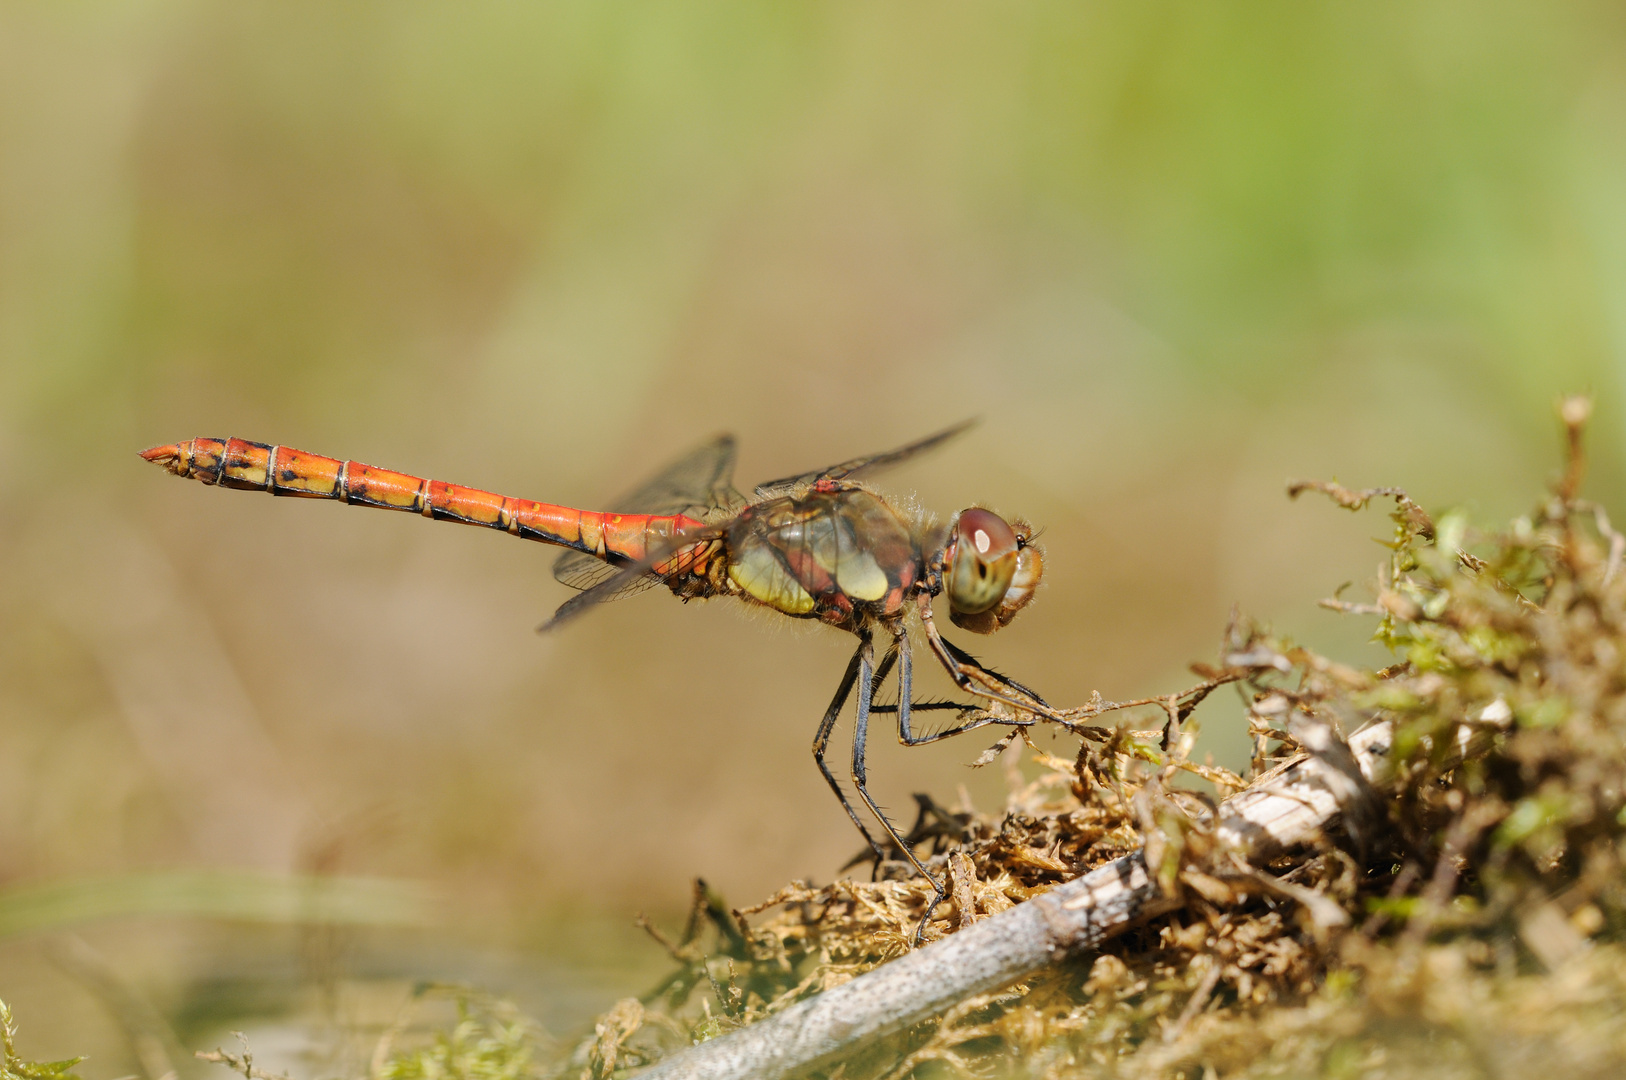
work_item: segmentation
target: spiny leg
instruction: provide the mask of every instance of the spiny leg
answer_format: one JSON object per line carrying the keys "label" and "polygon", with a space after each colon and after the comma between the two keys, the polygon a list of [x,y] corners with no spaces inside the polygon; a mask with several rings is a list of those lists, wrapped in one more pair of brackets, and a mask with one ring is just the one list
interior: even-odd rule
{"label": "spiny leg", "polygon": [[[998,701],[1045,719],[1065,725],[1071,730],[1078,730],[1074,724],[1046,703],[1036,694],[1019,683],[984,667],[967,653],[943,639],[936,628],[928,594],[922,593],[918,602],[919,613],[930,647],[957,687],[961,690],[992,701]],[[1028,726],[1032,720],[1008,720],[1013,726]]]}
{"label": "spiny leg", "polygon": [[[869,681],[871,700],[870,713],[888,713],[897,711],[898,706],[874,704],[873,699],[897,662],[900,646],[899,642],[895,640],[876,667]],[[884,851],[871,839],[869,852],[856,856],[843,866],[844,870],[868,860],[873,860],[875,873],[879,873],[881,866],[890,853]],[[948,702],[931,702],[927,703],[911,703],[912,709],[953,709],[963,713],[974,707]],[[828,728],[821,727],[821,736],[828,736]],[[825,776],[835,786],[827,770]],[[827,723],[833,723],[832,719],[827,716]],[[906,837],[914,835],[914,829]]]}
{"label": "spiny leg", "polygon": [[900,708],[904,708],[912,689],[907,674],[910,668],[906,648],[900,651],[899,643],[895,640],[883,661],[882,670],[872,670],[873,646],[867,639],[859,651],[860,675],[858,700],[853,743],[852,776],[858,794],[897,847],[914,868],[930,885],[934,894],[927,904],[914,935],[914,945],[923,943],[924,931],[935,908],[947,895],[945,887],[934,878],[868,792],[865,762],[868,722],[874,691],[880,679],[890,668],[895,657],[904,656],[904,662],[899,675],[899,694]]}
{"label": "spiny leg", "polygon": [[[878,706],[873,704],[873,698],[896,662],[896,645],[894,644],[886,653],[870,678],[869,683],[870,694],[872,701],[870,712],[894,710],[896,706]],[[845,870],[866,861],[873,860],[872,877],[879,874],[882,865],[889,855],[871,839],[871,851],[867,854],[857,855],[841,868]]]}
{"label": "spiny leg", "polygon": [[1042,705],[1047,705],[1043,698],[1035,691],[1018,681],[988,667],[963,649],[947,639],[939,635],[943,645],[958,662],[976,668],[988,677],[1017,692],[1026,695]]}
{"label": "spiny leg", "polygon": [[[1011,724],[1016,722],[1007,718],[992,715],[974,705],[946,701],[914,702],[910,701],[903,722],[907,727],[908,716],[918,711],[954,711],[963,717],[975,714],[973,719],[947,730],[918,737],[900,735],[900,741],[908,745],[920,745],[989,724]],[[898,713],[899,704],[876,704],[873,699],[898,661],[901,652],[909,647],[907,637],[899,636],[884,654],[871,679],[871,700],[870,713]],[[871,859],[876,854],[872,851],[854,857],[843,869]],[[906,842],[918,842],[919,822],[905,834]],[[930,798],[916,794],[917,801]],[[877,860],[875,865],[878,873],[881,863]]]}
{"label": "spiny leg", "polygon": [[[885,849],[873,836],[853,807],[837,778],[828,766],[825,757],[833,728],[858,678],[861,666],[867,667],[865,659],[872,649],[870,636],[861,634],[861,642],[851,659],[834,696],[818,727],[812,747],[817,766],[851,820],[875,854],[878,866],[886,857]],[[866,670],[866,689],[869,684]]]}
{"label": "spiny leg", "polygon": [[[981,709],[950,703],[914,703],[901,696],[897,705],[872,707],[872,711],[895,711],[898,715],[898,735],[900,743],[907,746],[925,745],[991,725],[1019,727],[1029,726],[1036,721],[1000,716]],[[933,732],[928,732],[917,735],[912,731],[911,718],[913,712],[940,709],[946,706],[959,710],[962,716],[971,713],[971,718],[959,724]],[[912,683],[912,651],[905,632],[900,633],[893,647],[901,661],[899,676],[900,686]]]}
{"label": "spiny leg", "polygon": [[[907,746],[922,745],[991,724],[1011,726],[1024,726],[1033,722],[997,716],[989,713],[977,706],[960,703],[940,701],[916,702],[909,701],[901,707],[900,728],[900,742]],[[975,714],[972,720],[949,729],[916,737],[911,733],[909,717],[914,713],[922,711],[955,711],[963,716]],[[872,697],[879,692],[881,686],[901,656],[911,673],[903,676],[912,683],[912,656],[906,632],[895,632],[895,638],[876,669],[871,683]],[[870,713],[900,713],[900,704],[877,704],[872,701]]]}
{"label": "spiny leg", "polygon": [[[997,715],[975,705],[943,701],[911,702],[905,711],[898,704],[872,705],[871,713],[903,713],[899,726],[899,742],[907,746],[918,746],[928,744],[991,725],[1018,727],[1031,726],[1035,721]],[[952,711],[970,719],[951,727],[915,736],[910,728],[910,718],[916,713],[928,711]]]}
{"label": "spiny leg", "polygon": [[[991,725],[1018,727],[1032,726],[1035,720],[1001,716],[973,706],[949,702],[929,702],[917,703],[901,698],[898,705],[871,705],[871,713],[898,713],[899,742],[908,746],[924,745]],[[912,649],[906,631],[900,630],[877,670],[873,685],[877,689],[896,660],[901,659],[904,666],[900,676],[900,682],[912,682]],[[953,710],[971,718],[946,729],[915,735],[911,727],[911,716],[913,712]],[[974,658],[946,639],[942,639],[943,645],[955,658],[1043,704],[1043,699],[1023,685],[977,663]]]}

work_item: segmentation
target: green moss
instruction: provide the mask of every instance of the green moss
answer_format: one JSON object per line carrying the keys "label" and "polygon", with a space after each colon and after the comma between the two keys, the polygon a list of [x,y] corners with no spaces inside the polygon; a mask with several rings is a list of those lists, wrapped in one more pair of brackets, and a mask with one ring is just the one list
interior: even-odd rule
{"label": "green moss", "polygon": [[85,1059],[77,1058],[48,1062],[33,1062],[22,1059],[17,1053],[15,1045],[16,1028],[10,1008],[0,999],[0,1055],[4,1056],[0,1064],[0,1080],[80,1080],[72,1069]]}
{"label": "green moss", "polygon": [[385,1057],[372,1080],[524,1080],[539,1074],[537,1062],[542,1044],[536,1026],[504,1003],[487,1000],[465,992],[455,995],[457,1019],[451,1028],[434,1036],[428,1044],[414,1049],[405,1049]]}

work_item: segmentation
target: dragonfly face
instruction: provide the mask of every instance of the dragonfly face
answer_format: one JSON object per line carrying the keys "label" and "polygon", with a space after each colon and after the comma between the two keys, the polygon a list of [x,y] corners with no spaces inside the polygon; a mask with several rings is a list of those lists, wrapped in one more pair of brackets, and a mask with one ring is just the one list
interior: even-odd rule
{"label": "dragonfly face", "polygon": [[1007,624],[1032,599],[1043,573],[1042,553],[1032,542],[1032,532],[1027,523],[1019,521],[1013,526],[987,509],[973,508],[962,511],[956,522],[953,539],[944,556],[944,575],[953,623],[967,630],[987,634]]}

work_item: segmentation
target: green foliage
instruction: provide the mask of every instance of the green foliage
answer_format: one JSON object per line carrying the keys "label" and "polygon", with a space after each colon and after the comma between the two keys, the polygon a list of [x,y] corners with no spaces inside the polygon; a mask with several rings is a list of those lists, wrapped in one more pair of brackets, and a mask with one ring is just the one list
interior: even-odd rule
{"label": "green foliage", "polygon": [[541,1043],[538,1028],[506,1003],[488,1000],[465,992],[455,996],[456,1020],[451,1028],[435,1035],[427,1045],[387,1056],[375,1070],[372,1080],[522,1080],[539,1075],[537,1059]]}
{"label": "green foliage", "polygon": [[[1552,494],[1504,530],[1476,532],[1460,514],[1444,515],[1432,531],[1397,510],[1397,544],[1377,587],[1381,637],[1404,661],[1390,678],[1348,696],[1357,717],[1395,721],[1394,762],[1405,782],[1390,821],[1414,868],[1437,882],[1428,924],[1437,931],[1526,934],[1531,913],[1560,896],[1564,915],[1626,925],[1626,860],[1621,856],[1622,816],[1626,810],[1626,581],[1626,543],[1601,508],[1579,498],[1581,427],[1589,410],[1574,398],[1563,406],[1571,448],[1570,466]],[[1461,758],[1468,741],[1483,743],[1484,752]],[[1470,903],[1446,905],[1453,893]]]}
{"label": "green foliage", "polygon": [[0,1080],[80,1080],[72,1069],[82,1061],[82,1057],[49,1062],[32,1062],[24,1060],[18,1055],[15,1046],[16,1027],[9,1006],[0,999],[0,1054],[4,1054],[0,1066]]}

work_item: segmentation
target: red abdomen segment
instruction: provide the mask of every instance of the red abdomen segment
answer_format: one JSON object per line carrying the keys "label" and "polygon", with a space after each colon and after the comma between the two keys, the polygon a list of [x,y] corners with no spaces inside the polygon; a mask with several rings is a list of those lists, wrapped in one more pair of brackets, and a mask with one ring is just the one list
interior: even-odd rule
{"label": "red abdomen segment", "polygon": [[[196,438],[183,443],[155,447],[142,452],[142,456],[175,474],[226,487],[270,491],[273,495],[333,499],[352,504],[419,513],[426,517],[503,530],[523,538],[571,548],[617,563],[638,563],[659,552],[673,536],[703,524],[684,515],[661,516],[599,513],[501,496],[493,493],[276,446],[235,439]],[[685,548],[652,570],[661,576],[686,571],[697,553]]]}

